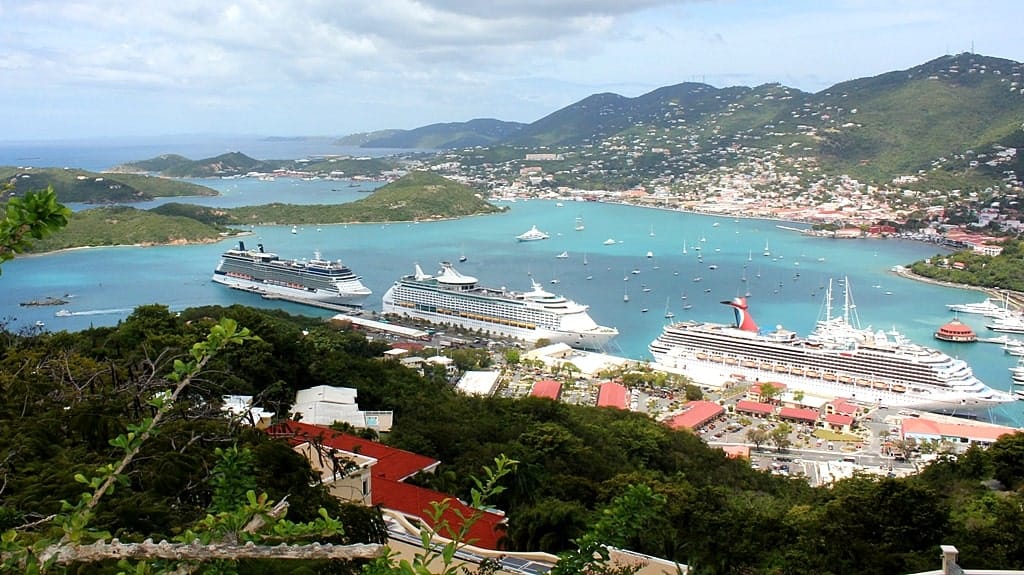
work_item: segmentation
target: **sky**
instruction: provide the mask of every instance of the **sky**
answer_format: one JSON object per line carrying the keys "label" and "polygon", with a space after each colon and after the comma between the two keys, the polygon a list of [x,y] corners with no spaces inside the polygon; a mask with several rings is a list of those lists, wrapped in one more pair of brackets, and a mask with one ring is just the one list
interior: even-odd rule
{"label": "sky", "polygon": [[814,93],[839,82],[912,67],[941,56],[969,51],[1024,62],[1024,29],[1019,0],[760,0],[95,0],[0,0],[0,105],[2,142],[191,134],[245,134],[271,136],[337,136],[383,129],[410,129],[431,124],[485,118],[530,123],[593,94],[606,92],[635,97],[664,86],[697,80],[718,87],[776,82]]}

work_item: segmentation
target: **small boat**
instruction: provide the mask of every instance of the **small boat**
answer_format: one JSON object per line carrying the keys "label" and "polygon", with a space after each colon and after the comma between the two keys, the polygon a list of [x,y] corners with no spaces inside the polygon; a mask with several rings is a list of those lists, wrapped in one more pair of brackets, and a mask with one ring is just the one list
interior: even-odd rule
{"label": "small boat", "polygon": [[593,278],[593,276],[592,275],[588,275],[587,277],[586,275],[586,280],[592,280]]}
{"label": "small boat", "polygon": [[521,242],[532,241],[547,239],[550,237],[548,234],[540,231],[535,224],[531,229],[517,236],[516,239]]}
{"label": "small boat", "polygon": [[607,238],[603,243],[603,245],[614,245],[616,242],[617,241],[612,238]]}
{"label": "small boat", "polygon": [[706,288],[704,291],[704,293],[711,293],[712,290],[710,288]]}
{"label": "small boat", "polygon": [[766,241],[765,247],[763,252],[763,256],[767,256],[766,257],[771,255],[771,251],[770,253],[768,242]]}
{"label": "small boat", "polygon": [[648,251],[646,254],[646,256],[648,259],[653,258],[653,253],[652,251]]}
{"label": "small boat", "polygon": [[583,231],[585,228],[582,217],[577,217],[575,221],[575,228],[574,226],[575,231]]}
{"label": "small boat", "polygon": [[651,288],[650,288],[643,284],[642,291],[646,293],[651,291]]}
{"label": "small boat", "polygon": [[583,265],[588,265],[588,258],[586,252],[583,257]]}
{"label": "small boat", "polygon": [[43,320],[38,320],[35,322],[35,326],[40,328],[45,327],[45,322],[41,321]]}
{"label": "small boat", "polygon": [[298,230],[296,226],[293,226],[291,229],[291,233],[293,234],[297,234],[298,232]]}
{"label": "small boat", "polygon": [[57,311],[54,315],[57,317],[69,317],[73,315],[71,311],[66,309],[62,309]]}
{"label": "small boat", "polygon": [[719,267],[715,264],[712,264],[708,266],[709,271],[710,270],[715,270]]}
{"label": "small boat", "polygon": [[641,311],[641,313],[647,313],[649,311],[648,308],[642,308]]}
{"label": "small boat", "polygon": [[468,259],[468,257],[464,255],[460,255],[458,259],[459,262],[466,262]]}
{"label": "small boat", "polygon": [[569,255],[567,251],[562,252],[556,256],[556,258],[561,259],[566,259],[570,256]]}

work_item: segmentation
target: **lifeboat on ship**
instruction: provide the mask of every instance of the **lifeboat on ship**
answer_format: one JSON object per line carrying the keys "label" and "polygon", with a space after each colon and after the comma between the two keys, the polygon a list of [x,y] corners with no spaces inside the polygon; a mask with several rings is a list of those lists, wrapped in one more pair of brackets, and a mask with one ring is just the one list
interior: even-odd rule
{"label": "lifeboat on ship", "polygon": [[847,383],[847,384],[852,382],[852,378],[850,376],[846,375],[842,375],[838,376],[838,381],[842,383]]}
{"label": "lifeboat on ship", "polygon": [[893,384],[891,388],[892,391],[898,393],[904,393],[906,392],[906,388],[904,385],[898,384]]}
{"label": "lifeboat on ship", "polygon": [[858,378],[855,382],[857,386],[862,387],[871,387],[871,383],[868,379]]}
{"label": "lifeboat on ship", "polygon": [[708,356],[707,355],[706,353],[702,352],[698,352],[695,357],[699,360],[706,360]]}
{"label": "lifeboat on ship", "polygon": [[809,378],[819,379],[821,377],[821,373],[819,371],[811,369],[807,369],[809,370],[806,370],[804,375]]}
{"label": "lifeboat on ship", "polygon": [[751,360],[745,360],[742,362],[742,366],[748,368],[755,368],[757,367],[757,363],[755,361]]}
{"label": "lifeboat on ship", "polygon": [[772,368],[772,364],[768,362],[764,362],[760,363],[759,368],[762,370],[770,371]]}
{"label": "lifeboat on ship", "polygon": [[725,361],[725,363],[729,365],[733,365],[737,364],[737,359],[733,357],[726,357],[724,361]]}
{"label": "lifeboat on ship", "polygon": [[790,369],[790,373],[793,375],[799,376],[803,376],[805,372],[804,373],[804,369],[798,367],[794,367]]}
{"label": "lifeboat on ship", "polygon": [[837,376],[833,373],[829,373],[827,372],[823,374],[822,379],[826,380],[827,381],[835,381]]}
{"label": "lifeboat on ship", "polygon": [[790,369],[788,366],[782,365],[776,365],[773,370],[777,373],[789,373]]}
{"label": "lifeboat on ship", "polygon": [[880,381],[875,381],[871,383],[875,389],[883,390],[888,389],[889,385],[884,382]]}

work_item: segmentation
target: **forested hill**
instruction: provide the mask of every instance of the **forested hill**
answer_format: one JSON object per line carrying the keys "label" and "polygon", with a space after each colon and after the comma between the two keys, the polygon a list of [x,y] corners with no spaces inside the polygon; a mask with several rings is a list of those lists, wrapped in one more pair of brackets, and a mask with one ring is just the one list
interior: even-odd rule
{"label": "forested hill", "polygon": [[[528,124],[488,124],[492,134],[487,145],[523,147],[551,151],[590,148],[627,142],[631,149],[714,150],[738,146],[762,148],[784,155],[811,158],[832,173],[853,175],[867,181],[887,182],[897,175],[915,174],[920,170],[941,170],[950,177],[972,171],[998,181],[1000,167],[988,175],[985,161],[972,166],[962,155],[972,150],[981,153],[1020,145],[1024,118],[1024,65],[1018,62],[969,53],[941,57],[908,69],[846,81],[814,94],[777,84],[717,88],[703,83],[684,83],[663,87],[633,98],[610,93],[594,94]],[[389,129],[376,138],[362,133],[345,140],[369,147],[400,143],[407,147],[460,148],[479,120],[458,125],[439,124],[406,131]]]}
{"label": "forested hill", "polygon": [[[218,354],[204,370],[200,383],[180,397],[173,413],[127,471],[130,479],[100,505],[92,524],[128,542],[177,533],[208,514],[216,482],[209,476],[218,448],[245,447],[253,452],[251,488],[277,499],[290,495],[289,520],[316,518],[318,506],[337,511],[303,460],[285,443],[228,422],[217,408],[225,394],[255,395],[258,405],[281,416],[289,412],[296,390],[321,385],[355,387],[361,410],[393,410],[397,416],[386,443],[442,460],[438,470],[417,480],[467,500],[481,468],[502,453],[520,462],[505,489],[490,503],[507,512],[507,545],[513,549],[562,551],[602,517],[601,509],[632,486],[645,485],[663,499],[655,508],[623,509],[634,534],[614,545],[687,563],[701,573],[795,574],[912,573],[935,568],[940,543],[957,546],[965,568],[1024,569],[1024,434],[1005,437],[987,450],[972,448],[957,459],[942,458],[911,478],[889,478],[858,475],[827,488],[810,488],[803,479],[769,475],[724,455],[687,431],[673,431],[641,414],[612,409],[570,405],[539,398],[520,400],[466,396],[453,390],[442,370],[425,377],[399,363],[380,359],[387,346],[308,318],[239,306],[194,308],[172,313],[165,305],[140,306],[121,324],[76,333],[0,334],[0,477],[0,531],[60,512],[62,500],[75,501],[83,489],[74,474],[88,475],[112,456],[108,440],[150,413],[145,398],[163,382],[150,376],[169,372],[171,359],[182,358],[219,318],[231,317],[261,338]],[[356,507],[344,518],[346,537],[357,542],[381,536],[376,510]],[[446,350],[460,369],[492,368],[485,350]],[[274,570],[282,574],[317,571],[301,561]]]}
{"label": "forested hill", "polygon": [[166,215],[183,215],[214,225],[232,225],[256,223],[297,224],[314,224],[437,220],[500,212],[501,209],[486,201],[472,188],[430,172],[413,172],[379,188],[364,198],[343,204],[319,205],[273,204],[226,209],[218,209],[176,204],[170,204],[154,209],[155,212]]}
{"label": "forested hill", "polygon": [[188,182],[128,173],[108,174],[68,168],[26,168],[0,167],[0,182],[12,183],[16,195],[24,195],[25,191],[45,189],[52,186],[61,202],[104,203],[120,203],[150,200],[157,197],[182,196],[213,196],[219,193],[208,187]]}
{"label": "forested hill", "polygon": [[193,160],[176,154],[167,154],[148,159],[131,162],[111,168],[112,173],[154,174],[176,178],[214,178],[237,177],[255,174],[272,174],[278,171],[333,177],[380,177],[384,172],[397,168],[397,163],[387,159],[328,155],[309,158],[258,160],[239,152],[231,152],[212,157]]}

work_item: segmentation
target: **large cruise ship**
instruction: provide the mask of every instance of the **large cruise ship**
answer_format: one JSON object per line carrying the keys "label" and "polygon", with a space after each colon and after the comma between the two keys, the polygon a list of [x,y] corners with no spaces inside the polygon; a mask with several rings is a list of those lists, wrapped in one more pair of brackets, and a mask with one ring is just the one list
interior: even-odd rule
{"label": "large cruise ship", "polygon": [[349,268],[340,261],[323,260],[318,251],[311,260],[286,260],[273,253],[265,252],[261,243],[256,250],[246,249],[244,243],[240,241],[237,248],[228,250],[222,254],[222,258],[212,277],[213,281],[238,289],[264,294],[276,294],[294,298],[346,305],[358,306],[372,293]]}
{"label": "large cruise ship", "polygon": [[561,296],[544,291],[536,281],[532,281],[532,291],[522,292],[479,286],[477,278],[461,274],[449,262],[441,262],[442,269],[434,276],[425,274],[417,264],[414,274],[402,277],[389,288],[383,298],[383,312],[424,319],[436,323],[446,323],[532,342],[543,339],[556,343],[563,342],[573,347],[601,350],[618,333],[617,329],[598,325],[588,314],[588,307]]}
{"label": "large cruise ship", "polygon": [[723,303],[733,308],[737,320],[734,325],[688,321],[669,324],[648,347],[658,364],[667,370],[685,374],[702,383],[712,383],[738,377],[751,381],[783,383],[789,389],[820,397],[843,397],[866,403],[950,413],[971,413],[1016,400],[1013,395],[988,387],[975,376],[967,363],[937,350],[914,343],[895,331],[874,331],[860,326],[846,285],[842,316],[832,317],[832,287],[830,282],[826,299],[823,319],[819,319],[813,332],[804,338],[779,326],[773,331],[761,333],[749,312],[746,298],[740,297]]}

